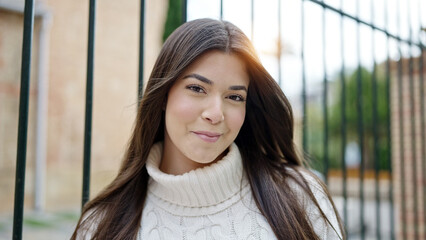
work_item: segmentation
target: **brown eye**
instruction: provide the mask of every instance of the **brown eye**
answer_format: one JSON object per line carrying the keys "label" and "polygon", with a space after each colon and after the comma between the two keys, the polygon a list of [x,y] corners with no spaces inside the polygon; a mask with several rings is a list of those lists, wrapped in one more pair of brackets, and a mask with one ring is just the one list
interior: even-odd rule
{"label": "brown eye", "polygon": [[190,85],[186,87],[188,89],[194,92],[201,93],[205,93],[204,89],[200,86],[196,85]]}
{"label": "brown eye", "polygon": [[240,95],[232,95],[228,97],[230,99],[235,101],[242,102],[246,100]]}

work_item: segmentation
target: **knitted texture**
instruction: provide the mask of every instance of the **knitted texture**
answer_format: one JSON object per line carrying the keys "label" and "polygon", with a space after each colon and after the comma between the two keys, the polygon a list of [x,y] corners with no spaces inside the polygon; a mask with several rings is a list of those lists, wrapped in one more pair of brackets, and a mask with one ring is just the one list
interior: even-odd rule
{"label": "knitted texture", "polygon": [[[221,160],[209,166],[197,169],[181,175],[171,175],[164,173],[159,170],[163,148],[162,143],[156,143],[151,150],[146,166],[150,177],[147,197],[142,215],[141,228],[138,234],[138,239],[160,239],[164,240],[177,239],[193,240],[206,239],[276,239],[274,234],[265,217],[261,214],[254,201],[248,181],[244,174],[241,156],[236,144],[232,144],[227,155]],[[321,217],[317,208],[307,198],[302,196],[304,204],[317,234],[323,239],[339,239],[338,235]],[[335,228],[338,229],[337,219],[327,198],[316,181],[308,175],[304,174],[305,178],[312,184],[311,188],[321,207]],[[295,191],[303,192],[295,185]]]}

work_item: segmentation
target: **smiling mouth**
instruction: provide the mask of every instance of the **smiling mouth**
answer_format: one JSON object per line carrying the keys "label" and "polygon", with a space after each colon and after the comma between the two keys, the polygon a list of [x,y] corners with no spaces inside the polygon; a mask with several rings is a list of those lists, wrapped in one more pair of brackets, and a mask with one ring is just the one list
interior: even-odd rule
{"label": "smiling mouth", "polygon": [[206,142],[213,143],[217,141],[220,137],[222,134],[210,132],[202,131],[194,131],[191,133],[193,133],[198,136],[198,137]]}

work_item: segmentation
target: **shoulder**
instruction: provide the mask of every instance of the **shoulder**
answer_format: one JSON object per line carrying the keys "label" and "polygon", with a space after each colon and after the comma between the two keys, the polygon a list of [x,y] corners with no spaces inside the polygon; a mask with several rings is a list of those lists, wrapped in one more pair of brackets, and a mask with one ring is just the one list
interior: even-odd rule
{"label": "shoulder", "polygon": [[[327,190],[321,179],[315,175],[312,171],[304,168],[288,168],[289,173],[294,177],[290,178],[288,184],[293,189],[301,204],[306,209],[306,213],[320,239],[343,239],[341,230],[340,230],[337,213],[331,199],[330,198]],[[312,194],[312,198],[310,195],[300,184],[308,187]],[[318,207],[315,203],[314,199],[318,203]],[[326,218],[323,217],[323,213],[324,215]]]}

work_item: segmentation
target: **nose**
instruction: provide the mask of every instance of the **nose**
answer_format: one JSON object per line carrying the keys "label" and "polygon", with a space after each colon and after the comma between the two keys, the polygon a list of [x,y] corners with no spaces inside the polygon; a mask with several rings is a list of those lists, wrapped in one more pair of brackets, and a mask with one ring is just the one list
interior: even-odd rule
{"label": "nose", "polygon": [[224,120],[224,116],[222,107],[222,100],[218,98],[215,98],[208,102],[208,104],[202,113],[202,118],[212,124],[217,124],[223,121]]}

